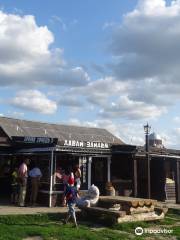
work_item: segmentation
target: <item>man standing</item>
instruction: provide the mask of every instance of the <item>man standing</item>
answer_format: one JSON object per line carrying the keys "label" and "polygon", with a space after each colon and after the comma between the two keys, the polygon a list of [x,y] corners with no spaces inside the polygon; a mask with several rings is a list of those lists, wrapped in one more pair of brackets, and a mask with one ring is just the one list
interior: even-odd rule
{"label": "man standing", "polygon": [[30,169],[29,175],[31,178],[31,189],[30,204],[33,206],[37,205],[36,204],[37,197],[39,188],[40,179],[42,176],[41,170],[38,168],[36,163],[34,163],[34,165],[32,169],[31,171]]}
{"label": "man standing", "polygon": [[24,207],[25,206],[25,202],[27,187],[28,170],[27,164],[28,166],[30,162],[30,160],[29,159],[25,159],[21,165],[20,166],[18,171],[19,181],[20,190],[19,195],[19,200],[18,204],[20,207]]}

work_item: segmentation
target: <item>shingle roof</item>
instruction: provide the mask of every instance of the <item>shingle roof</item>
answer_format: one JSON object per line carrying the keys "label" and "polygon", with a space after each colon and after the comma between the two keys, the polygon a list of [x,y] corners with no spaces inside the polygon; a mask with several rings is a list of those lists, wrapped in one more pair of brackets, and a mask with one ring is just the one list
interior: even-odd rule
{"label": "shingle roof", "polygon": [[23,120],[4,117],[0,117],[0,126],[4,131],[10,138],[13,136],[22,136],[43,137],[58,138],[58,141],[70,140],[70,139],[78,141],[105,142],[111,144],[125,144],[121,140],[113,135],[108,131],[106,129],[98,128],[83,127],[77,126],[66,125],[47,123],[32,121]]}

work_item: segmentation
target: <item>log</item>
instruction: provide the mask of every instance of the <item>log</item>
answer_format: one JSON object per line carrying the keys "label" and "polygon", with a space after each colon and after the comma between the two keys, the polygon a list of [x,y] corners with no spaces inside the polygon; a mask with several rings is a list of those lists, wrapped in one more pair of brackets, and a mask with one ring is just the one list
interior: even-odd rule
{"label": "log", "polygon": [[165,215],[164,212],[160,212],[162,213],[159,215],[154,212],[149,212],[151,213],[143,213],[131,215],[127,215],[123,217],[119,217],[117,220],[118,223],[129,222],[147,221],[152,221],[164,219]]}
{"label": "log", "polygon": [[145,205],[145,201],[143,200],[142,200],[138,202],[138,206],[143,207]]}
{"label": "log", "polygon": [[101,204],[105,203],[103,204],[110,204],[112,207],[112,205],[117,203],[118,205],[118,203],[123,205],[127,205],[131,207],[136,207],[141,206],[142,208],[145,204],[145,206],[155,205],[157,204],[157,200],[148,199],[138,198],[127,197],[117,196],[101,196],[99,200],[100,205]]}
{"label": "log", "polygon": [[87,208],[82,208],[82,211],[84,211],[89,214],[99,217],[101,216],[99,215],[105,215],[118,218],[120,217],[124,217],[126,214],[126,212],[124,211],[111,210],[98,207],[87,207],[89,208],[85,207]]}
{"label": "log", "polygon": [[140,206],[136,207],[130,207],[127,205],[123,205],[122,207],[121,205],[121,210],[124,211],[126,211],[126,214],[130,214],[130,215],[134,214],[143,213],[152,212],[154,211],[154,207],[153,205],[149,206],[145,206],[141,207]]}
{"label": "log", "polygon": [[138,201],[135,197],[134,199],[127,197],[111,196],[113,197],[109,196],[106,196],[104,197],[105,196],[99,198],[99,200],[100,204],[102,202],[106,203],[117,204],[125,203],[130,206],[138,206]]}
{"label": "log", "polygon": [[129,222],[146,221],[151,221],[163,219],[165,216],[165,214],[160,208],[158,212],[153,211],[151,212],[142,213],[138,213],[130,215],[126,215],[126,212],[124,211],[114,211],[97,207],[91,207],[89,208],[83,208],[82,211],[82,215],[85,211],[87,217],[88,216],[92,216],[96,218],[97,219],[102,220],[103,218],[101,217],[107,217],[107,219],[112,219],[112,222],[120,223],[125,222]]}
{"label": "log", "polygon": [[135,214],[142,213],[153,212],[154,210],[154,206],[152,205],[149,207],[146,206],[134,208],[132,206],[130,209],[130,214]]}

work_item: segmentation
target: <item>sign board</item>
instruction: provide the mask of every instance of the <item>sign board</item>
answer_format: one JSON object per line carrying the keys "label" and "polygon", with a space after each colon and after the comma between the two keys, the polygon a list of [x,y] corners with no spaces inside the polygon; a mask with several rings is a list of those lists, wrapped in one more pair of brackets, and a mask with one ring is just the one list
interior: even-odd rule
{"label": "sign board", "polygon": [[92,148],[96,148],[107,149],[109,148],[109,144],[108,143],[98,142],[92,142],[88,141],[86,142],[82,141],[70,140],[65,140],[64,142],[64,146],[79,147]]}
{"label": "sign board", "polygon": [[23,136],[25,137],[18,136],[14,136],[13,135],[12,140],[17,143],[32,144],[47,144],[45,145],[53,144],[57,144],[58,139],[57,138],[41,137]]}

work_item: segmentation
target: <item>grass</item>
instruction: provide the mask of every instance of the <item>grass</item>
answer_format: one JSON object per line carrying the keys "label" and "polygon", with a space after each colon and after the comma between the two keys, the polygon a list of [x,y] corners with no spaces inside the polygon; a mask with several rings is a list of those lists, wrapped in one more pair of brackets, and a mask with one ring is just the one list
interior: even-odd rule
{"label": "grass", "polygon": [[[71,223],[66,225],[62,225],[62,215],[58,214],[27,215],[11,216],[0,216],[0,240],[21,240],[27,237],[34,236],[40,236],[44,240],[110,240],[115,240],[136,239],[134,240],[143,239],[158,239],[169,240],[172,236],[176,237],[175,239],[180,240],[180,212],[169,212],[164,220],[153,222],[146,223],[146,222],[131,223],[115,224],[111,226],[103,226],[98,224],[91,221],[87,222],[83,220],[79,221],[79,228],[75,229]],[[165,229],[164,228],[173,230],[173,233],[171,235],[167,234],[145,234],[139,237],[134,234],[134,231],[137,226],[141,226],[143,228],[151,228],[149,227]]]}

